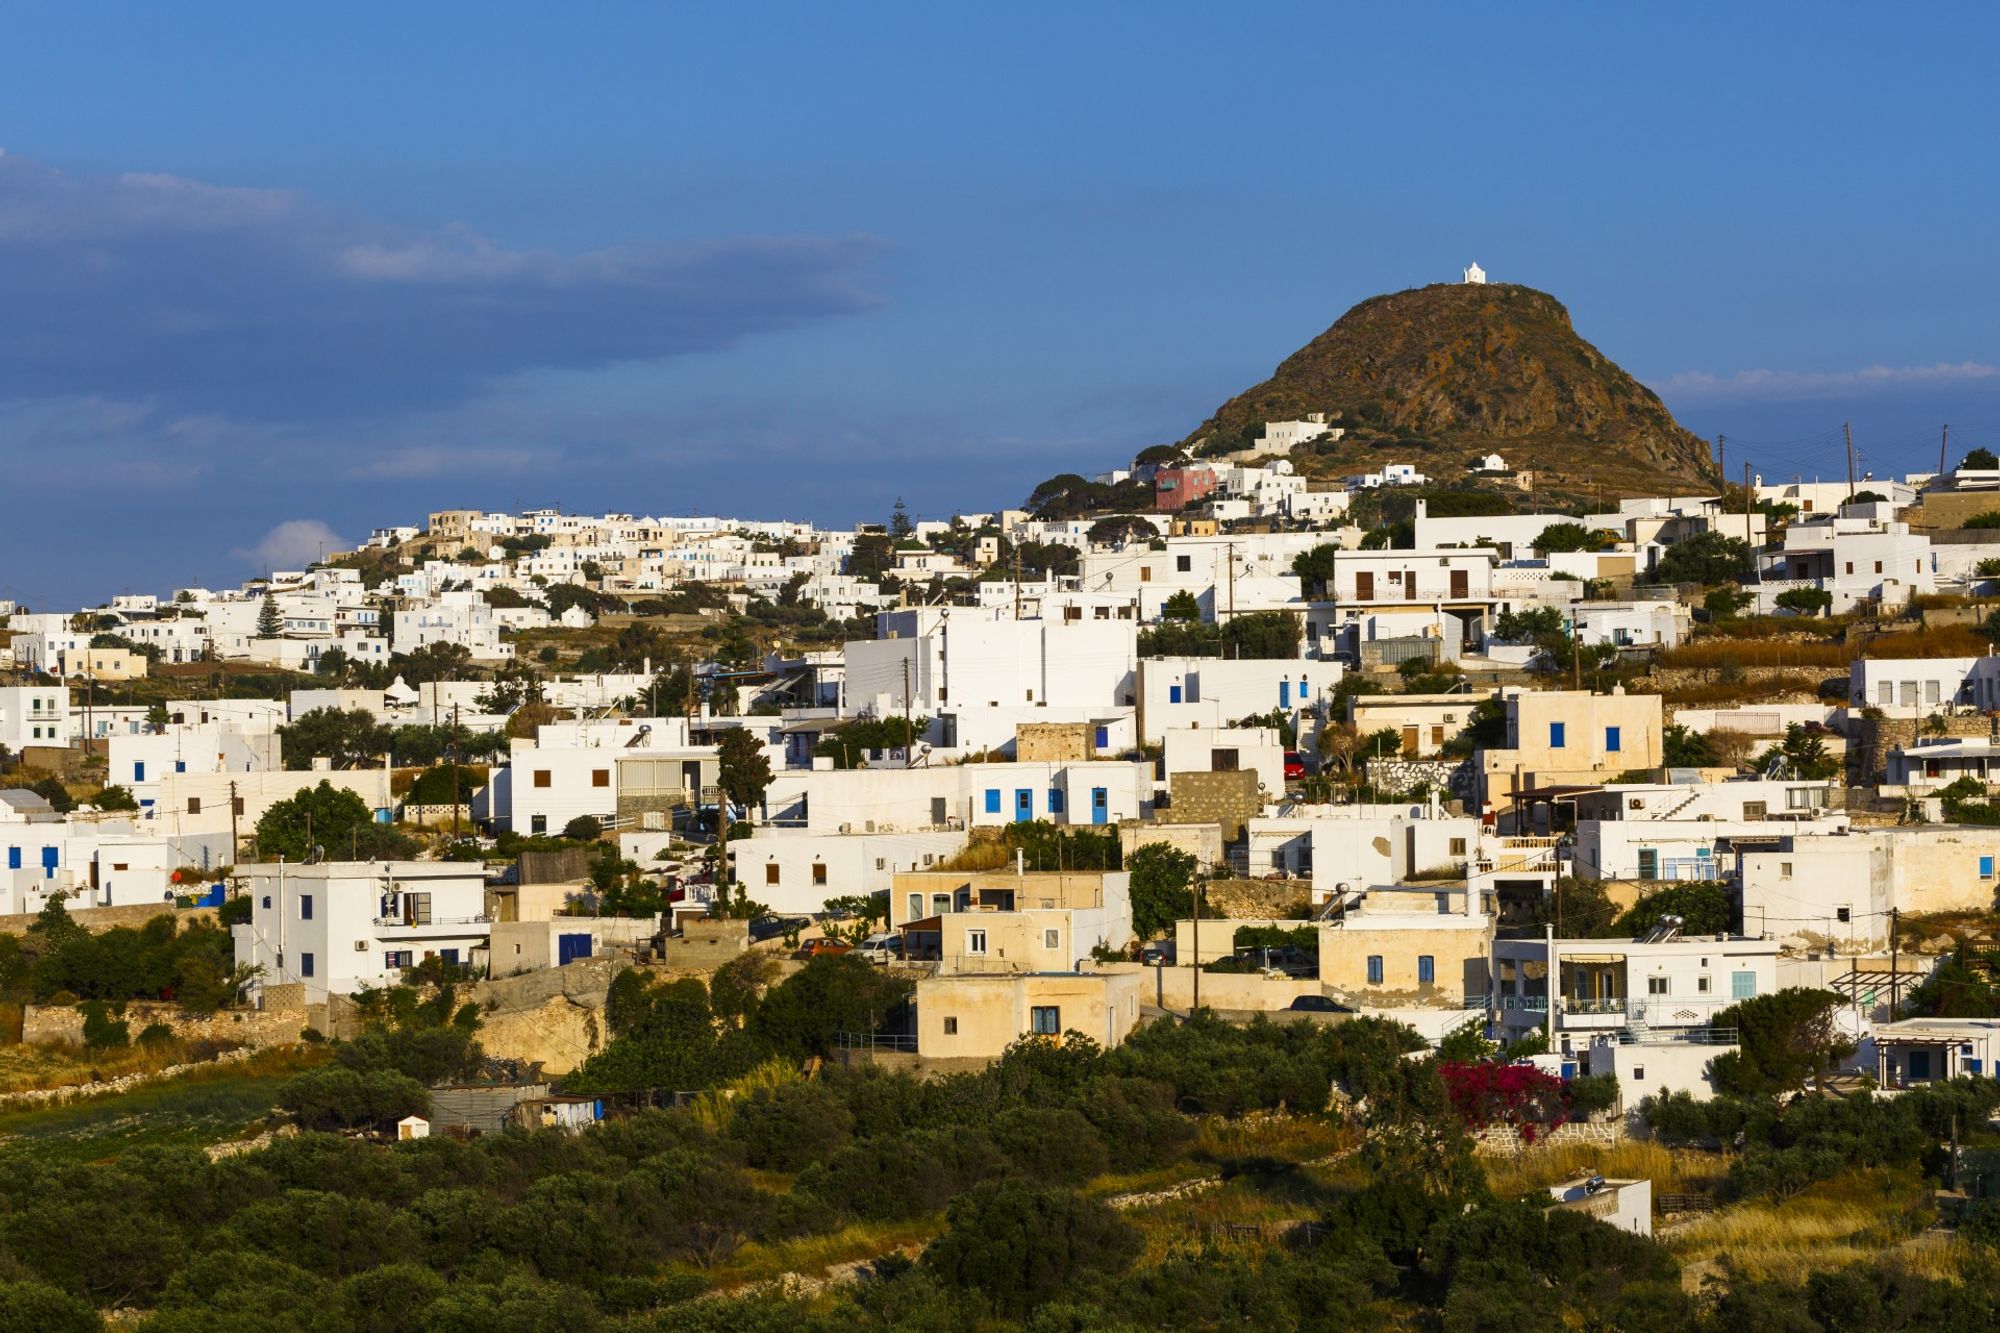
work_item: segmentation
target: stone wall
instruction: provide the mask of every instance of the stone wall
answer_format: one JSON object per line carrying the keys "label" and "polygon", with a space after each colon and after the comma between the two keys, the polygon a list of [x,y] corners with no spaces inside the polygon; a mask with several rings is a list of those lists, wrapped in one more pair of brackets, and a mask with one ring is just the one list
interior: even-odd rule
{"label": "stone wall", "polygon": [[1260,813],[1262,806],[1257,775],[1252,769],[1224,772],[1190,772],[1169,774],[1171,806],[1157,813],[1159,822],[1165,824],[1220,824],[1224,842],[1235,842],[1243,836],[1245,822]]}
{"label": "stone wall", "polygon": [[[1938,735],[1926,718],[1870,718],[1850,713],[1847,725],[1849,765],[1849,779],[1865,785],[1878,782],[1886,776],[1886,762],[1889,750],[1911,745],[1922,736]],[[1993,720],[1983,715],[1940,715],[1944,729],[1942,734],[1949,737],[1984,738],[1994,733]]]}
{"label": "stone wall", "polygon": [[1383,791],[1409,792],[1421,785],[1462,800],[1471,800],[1475,793],[1478,772],[1470,759],[1414,759],[1393,756],[1364,761],[1368,781]]}
{"label": "stone wall", "polygon": [[1019,723],[1016,728],[1016,759],[1021,762],[1073,762],[1095,758],[1094,729],[1087,723]]}
{"label": "stone wall", "polygon": [[695,918],[684,921],[681,936],[666,939],[663,962],[668,969],[683,971],[711,971],[749,949],[748,922],[738,920]]}
{"label": "stone wall", "polygon": [[1121,853],[1128,860],[1138,848],[1155,843],[1163,844],[1194,856],[1201,866],[1219,865],[1223,858],[1223,836],[1220,824],[1178,823],[1166,824],[1125,821],[1120,826]]}
{"label": "stone wall", "polygon": [[[148,1026],[163,1022],[180,1040],[232,1042],[254,1048],[295,1043],[306,1024],[304,1011],[224,1011],[203,1015],[190,1014],[169,1003],[134,1001],[127,1004],[123,1016],[134,1039]],[[82,1006],[29,1006],[24,1007],[22,1040],[27,1043],[82,1044]]]}
{"label": "stone wall", "polygon": [[1516,1155],[1529,1150],[1577,1144],[1590,1144],[1607,1148],[1616,1146],[1627,1137],[1625,1124],[1621,1118],[1600,1122],[1571,1122],[1560,1125],[1552,1131],[1537,1131],[1531,1144],[1525,1141],[1517,1130],[1510,1126],[1492,1126],[1475,1134],[1475,1152],[1483,1156]]}
{"label": "stone wall", "polygon": [[[104,907],[78,908],[70,911],[71,920],[94,934],[120,927],[138,928],[158,916],[172,915],[183,928],[197,921],[215,921],[217,913],[215,908],[173,908],[156,903]],[[0,915],[0,933],[23,936],[38,919],[38,913]]]}
{"label": "stone wall", "polygon": [[586,879],[589,873],[589,849],[578,847],[546,852],[522,852],[519,857],[519,881],[522,885],[564,883]]}

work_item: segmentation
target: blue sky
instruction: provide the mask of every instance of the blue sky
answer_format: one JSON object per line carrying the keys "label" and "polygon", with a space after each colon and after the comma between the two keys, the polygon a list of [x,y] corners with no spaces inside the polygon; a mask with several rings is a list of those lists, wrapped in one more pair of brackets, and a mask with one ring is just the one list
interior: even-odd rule
{"label": "blue sky", "polygon": [[440,507],[525,505],[851,520],[881,516],[899,493],[922,515],[1010,504],[1051,472],[1106,467],[1189,428],[1364,296],[1453,277],[1466,261],[1559,295],[1586,337],[1660,391],[1685,424],[1774,475],[1843,473],[1838,427],[1852,420],[1865,469],[1934,466],[1941,423],[1959,447],[2000,444],[1993,82],[1984,66],[2000,24],[1986,8],[1748,7],[1193,5],[830,6],[70,5],[14,7],[0,55],[0,471],[15,494],[0,528],[0,594],[47,606],[241,576]]}

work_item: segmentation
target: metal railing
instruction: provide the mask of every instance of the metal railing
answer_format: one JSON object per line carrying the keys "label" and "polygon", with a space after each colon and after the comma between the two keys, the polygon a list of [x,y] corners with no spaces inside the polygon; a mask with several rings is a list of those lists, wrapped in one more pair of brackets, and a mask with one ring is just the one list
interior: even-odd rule
{"label": "metal railing", "polygon": [[1627,997],[1562,997],[1559,1012],[1586,1015],[1623,1015],[1627,1009]]}
{"label": "metal railing", "polygon": [[438,926],[457,926],[490,924],[490,917],[483,915],[467,917],[441,917],[433,916],[420,920],[401,917],[376,917],[372,923],[377,927],[405,927],[416,928]]}
{"label": "metal railing", "polygon": [[869,1051],[888,1051],[914,1054],[917,1050],[917,1037],[913,1034],[859,1033],[843,1033],[835,1033],[834,1043],[837,1049]]}

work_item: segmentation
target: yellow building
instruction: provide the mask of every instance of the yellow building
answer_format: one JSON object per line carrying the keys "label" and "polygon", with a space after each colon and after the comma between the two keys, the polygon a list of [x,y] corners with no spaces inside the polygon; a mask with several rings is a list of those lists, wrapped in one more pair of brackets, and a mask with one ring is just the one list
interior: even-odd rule
{"label": "yellow building", "polygon": [[1584,691],[1535,691],[1511,689],[1504,693],[1507,727],[1505,746],[1481,751],[1481,799],[1490,810],[1509,811],[1518,803],[1518,794],[1556,786],[1601,784],[1629,771],[1654,769],[1662,765],[1662,704],[1658,695],[1627,695],[1620,685],[1607,694]]}
{"label": "yellow building", "polygon": [[58,658],[59,674],[77,679],[101,681],[126,681],[147,677],[149,663],[145,654],[128,649],[112,647],[91,647],[62,651]]}
{"label": "yellow building", "polygon": [[1107,1048],[1120,1044],[1137,1024],[1141,977],[1135,973],[1086,974],[1059,972],[1049,973],[944,975],[919,981],[916,992],[918,1055],[925,1058],[995,1059],[1022,1036],[1078,1033]]}

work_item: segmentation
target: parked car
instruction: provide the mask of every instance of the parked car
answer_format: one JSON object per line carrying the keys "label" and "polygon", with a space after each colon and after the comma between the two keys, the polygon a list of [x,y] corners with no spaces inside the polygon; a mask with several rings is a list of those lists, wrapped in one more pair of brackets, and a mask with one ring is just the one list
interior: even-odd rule
{"label": "parked car", "polygon": [[1329,1013],[1350,1012],[1328,996],[1307,994],[1296,997],[1288,1007],[1289,1011],[1319,1013]]}
{"label": "parked car", "polygon": [[807,942],[793,953],[792,957],[797,960],[808,961],[817,957],[849,953],[854,948],[850,944],[823,937],[819,937]]}
{"label": "parked car", "polygon": [[1151,966],[1170,966],[1176,963],[1177,945],[1173,940],[1151,941],[1143,945],[1140,951],[1140,960],[1143,964]]}
{"label": "parked car", "polygon": [[900,932],[885,932],[872,935],[859,946],[856,952],[870,962],[882,965],[902,960],[904,947]]}
{"label": "parked car", "polygon": [[1285,780],[1290,781],[1302,779],[1306,774],[1306,768],[1303,756],[1299,751],[1285,751],[1283,758],[1283,773]]}
{"label": "parked car", "polygon": [[812,924],[808,916],[782,916],[772,915],[753,919],[749,924],[748,935],[750,942],[756,943],[780,937],[795,929],[802,929]]}

